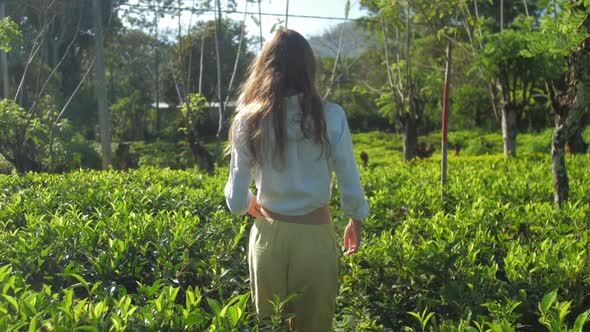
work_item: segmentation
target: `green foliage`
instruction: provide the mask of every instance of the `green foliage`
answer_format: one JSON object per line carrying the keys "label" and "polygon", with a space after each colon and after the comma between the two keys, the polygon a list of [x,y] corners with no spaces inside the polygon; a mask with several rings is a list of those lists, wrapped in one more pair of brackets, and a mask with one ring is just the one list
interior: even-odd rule
{"label": "green foliage", "polygon": [[174,143],[161,140],[157,140],[149,143],[143,142],[133,142],[131,146],[133,152],[138,158],[138,163],[140,167],[150,166],[158,168],[185,169],[191,168],[195,166],[194,160],[191,154],[189,145],[185,142],[180,142]]}
{"label": "green foliage", "polygon": [[18,172],[37,171],[50,171],[61,172],[78,168],[97,168],[99,158],[98,154],[89,141],[74,131],[68,120],[62,119],[56,122],[58,111],[51,96],[47,95],[39,100],[35,110],[31,111],[26,110],[10,100],[5,99],[0,101],[0,137],[0,153],[7,161],[11,163]]}
{"label": "green foliage", "polygon": [[571,1],[565,1],[561,0],[556,2],[560,9],[556,14],[553,9],[555,4],[549,3],[547,12],[541,19],[541,27],[539,31],[526,34],[529,44],[527,48],[521,50],[522,54],[531,57],[540,54],[547,54],[567,58],[579,47],[583,40],[588,37],[588,31],[582,28],[585,22],[588,18],[588,10],[584,10],[575,3]]}
{"label": "green foliage", "polygon": [[[537,57],[533,57],[528,54],[523,54],[522,50],[526,50],[528,43],[522,30],[513,29],[490,35],[485,48],[481,51],[480,63],[489,77],[503,81],[507,84],[512,84],[512,79],[518,79],[522,81],[534,82],[537,74],[534,69],[542,69],[543,63],[535,60],[541,60]],[[519,86],[511,86],[512,89],[517,90]]]}
{"label": "green foliage", "polygon": [[18,26],[10,17],[6,17],[0,20],[0,49],[6,52],[10,52],[14,43],[22,40],[22,36]]}
{"label": "green foliage", "polygon": [[528,44],[519,51],[524,56],[530,58],[536,58],[541,57],[545,59],[545,65],[537,74],[541,79],[550,80],[558,79],[560,75],[567,76],[573,68],[573,64],[567,61],[582,43],[589,35],[587,29],[582,28],[588,17],[588,12],[584,10],[571,1],[556,1],[560,9],[556,13],[554,3],[550,3],[546,12],[540,19],[541,24],[540,29],[524,33],[523,36]]}
{"label": "green foliage", "polygon": [[[246,315],[247,294],[235,301],[225,301],[235,290],[245,295],[249,289],[246,282],[247,270],[238,249],[244,246],[244,229],[228,214],[218,211],[223,201],[220,197],[200,198],[217,192],[218,178],[208,178],[191,171],[176,173],[153,169],[133,172],[128,179],[116,173],[78,172],[67,175],[28,175],[22,179],[29,184],[21,190],[12,186],[2,198],[1,226],[3,239],[8,236],[0,256],[0,266],[14,270],[18,289],[6,294],[18,302],[31,296],[38,297],[33,307],[39,327],[49,323],[53,328],[69,326],[92,326],[98,330],[113,329],[177,329],[187,326],[191,330],[204,330],[208,325],[241,327]],[[0,320],[1,329],[29,322],[34,314],[12,314],[20,312],[10,303],[10,308],[4,306],[4,300],[0,300],[0,312],[10,312]],[[212,298],[227,308],[218,313],[208,309],[203,298]],[[33,231],[34,227],[40,232],[29,243],[21,242],[27,229]],[[203,232],[203,226],[214,219],[216,226]],[[218,240],[230,235],[235,239],[231,243]],[[4,291],[11,289],[0,279]],[[7,177],[0,180],[4,186],[6,180],[19,177]],[[37,255],[35,259],[28,258],[26,252]],[[26,208],[22,201],[31,202]]]}
{"label": "green foliage", "polygon": [[22,36],[17,24],[9,17],[6,17],[0,20],[0,49],[7,53],[12,50],[12,44],[22,41]]}
{"label": "green foliage", "polygon": [[196,130],[207,118],[207,114],[205,111],[208,109],[207,100],[204,96],[198,93],[192,93],[187,96],[185,103],[181,107],[181,113],[185,120],[182,127],[181,126],[178,130],[183,133],[186,134],[189,129]]}
{"label": "green foliage", "polygon": [[288,328],[289,320],[295,316],[292,314],[286,314],[286,306],[296,298],[297,294],[292,294],[282,298],[277,295],[270,301],[273,307],[273,311],[271,315],[261,320],[259,327],[263,329],[263,331],[269,330],[270,331],[280,331]]}
{"label": "green foliage", "polygon": [[14,169],[14,165],[13,165],[9,162],[3,157],[0,157],[0,174],[11,174]]}
{"label": "green foliage", "polygon": [[571,330],[569,329],[566,322],[566,317],[571,311],[572,302],[568,301],[562,302],[556,301],[557,297],[557,290],[553,290],[552,292],[546,294],[538,306],[538,307],[541,316],[538,321],[545,326],[550,332],[559,332],[563,331],[572,332],[582,332],[585,324],[588,320],[588,316],[590,315],[590,309],[578,315]]}
{"label": "green foliage", "polygon": [[[57,140],[54,141],[53,164],[52,172],[65,172],[80,169],[102,169],[101,157],[98,151],[99,146],[96,142],[88,140],[69,127],[69,128],[60,135]],[[45,161],[46,165],[50,161]]]}
{"label": "green foliage", "polygon": [[469,85],[465,85],[452,90],[452,97],[451,110],[449,124],[451,130],[469,130],[475,128],[483,129],[490,132],[497,128],[497,122],[493,114],[489,93],[485,88]]}
{"label": "green foliage", "polygon": [[[43,141],[47,133],[43,128],[42,119],[38,117],[32,116],[30,120],[27,111],[12,101],[7,99],[0,100],[0,113],[2,117],[0,119],[0,132],[5,145],[10,143],[17,144],[23,139],[19,138],[24,134],[24,139],[32,143]],[[30,125],[31,130],[27,130]]]}
{"label": "green foliage", "polygon": [[57,114],[52,102],[51,97],[48,96],[40,101],[38,108],[46,110],[45,112],[28,112],[17,104],[10,100],[6,99],[0,101],[0,136],[2,139],[0,142],[0,152],[9,162],[13,163],[19,172],[26,171],[40,167],[42,163],[43,159],[47,157],[47,152],[45,148],[49,144],[50,128],[50,124]]}
{"label": "green foliage", "polygon": [[[359,254],[342,260],[339,298],[335,326],[341,331],[516,331],[527,325],[536,331],[581,331],[588,316],[588,249],[590,236],[586,221],[590,218],[590,177],[587,171],[588,156],[572,156],[568,161],[571,175],[572,200],[561,211],[553,208],[549,157],[537,155],[506,161],[500,155],[451,157],[447,201],[441,201],[438,184],[439,160],[403,164],[392,152],[402,143],[381,132],[353,136],[358,149],[385,150],[376,163],[360,172],[372,213],[365,223],[363,248]],[[226,210],[222,189],[228,175],[225,168],[210,176],[193,171],[146,168],[125,173],[88,171],[57,175],[39,174],[0,176],[0,284],[0,330],[26,329],[157,330],[239,331],[282,326],[291,318],[282,311],[290,298],[275,300],[275,315],[258,323],[250,303],[247,263],[248,218],[233,216]],[[338,235],[345,226],[336,187],[332,204]],[[480,137],[473,133],[460,132],[450,134],[451,139],[464,142]]]}
{"label": "green foliage", "polygon": [[141,99],[141,92],[135,89],[130,96],[120,98],[120,99],[110,106],[110,110],[112,127],[113,138],[121,140],[140,139],[143,137],[143,133],[139,132],[141,119],[141,111],[143,108],[140,101]]}

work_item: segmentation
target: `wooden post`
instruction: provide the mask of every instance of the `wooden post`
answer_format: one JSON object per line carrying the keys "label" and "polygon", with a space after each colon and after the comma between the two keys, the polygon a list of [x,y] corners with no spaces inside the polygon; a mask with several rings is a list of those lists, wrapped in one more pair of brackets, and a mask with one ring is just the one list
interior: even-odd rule
{"label": "wooden post", "polygon": [[445,82],[443,96],[442,124],[441,143],[441,152],[442,156],[441,161],[441,196],[444,201],[445,195],[445,187],[447,180],[447,159],[448,141],[447,143],[448,103],[450,86],[451,70],[452,55],[451,48],[451,43],[452,42],[448,41],[447,52],[447,61],[445,75]]}

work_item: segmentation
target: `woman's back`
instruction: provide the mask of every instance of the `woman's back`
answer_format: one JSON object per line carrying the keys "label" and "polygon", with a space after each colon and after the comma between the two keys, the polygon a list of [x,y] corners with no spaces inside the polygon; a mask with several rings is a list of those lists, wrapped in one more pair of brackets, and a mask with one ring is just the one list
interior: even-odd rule
{"label": "woman's back", "polygon": [[[287,139],[284,146],[284,158],[279,164],[271,158],[273,149],[272,135],[270,139],[271,143],[267,149],[260,152],[266,157],[265,162],[252,168],[252,171],[258,191],[257,202],[270,211],[289,216],[304,215],[330,203],[332,187],[332,172],[335,170],[342,193],[342,204],[346,214],[353,218],[364,219],[368,213],[368,206],[360,183],[357,165],[353,154],[350,133],[344,111],[339,105],[332,103],[324,103],[323,108],[328,142],[326,152],[323,147],[312,139],[305,137],[301,129],[302,110],[297,96],[290,96],[286,103],[286,121]],[[239,154],[246,163],[253,163],[245,139],[246,132],[237,118],[232,136]],[[242,199],[228,200],[229,208],[236,211],[244,209],[247,202]]]}

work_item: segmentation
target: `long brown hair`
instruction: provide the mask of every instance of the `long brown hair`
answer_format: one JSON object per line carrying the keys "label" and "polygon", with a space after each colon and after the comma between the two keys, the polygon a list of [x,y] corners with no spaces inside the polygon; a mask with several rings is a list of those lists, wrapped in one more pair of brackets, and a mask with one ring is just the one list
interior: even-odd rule
{"label": "long brown hair", "polygon": [[[301,131],[305,139],[312,139],[316,143],[321,145],[322,154],[326,153],[328,144],[322,101],[315,85],[315,78],[316,66],[314,54],[309,44],[304,37],[294,30],[282,29],[276,31],[272,39],[266,43],[259,54],[249,66],[249,76],[241,88],[241,93],[238,101],[236,118],[240,118],[240,127],[244,130],[243,137],[252,155],[253,163],[260,165],[266,160],[272,160],[273,165],[283,165],[284,161],[285,146],[287,141],[286,105],[286,97],[293,95],[298,95],[302,111],[301,122]],[[274,127],[274,141],[271,158],[266,159],[262,151],[270,147],[271,127]],[[229,144],[228,151],[230,151],[232,142],[230,128]],[[236,122],[234,118],[232,129]]]}

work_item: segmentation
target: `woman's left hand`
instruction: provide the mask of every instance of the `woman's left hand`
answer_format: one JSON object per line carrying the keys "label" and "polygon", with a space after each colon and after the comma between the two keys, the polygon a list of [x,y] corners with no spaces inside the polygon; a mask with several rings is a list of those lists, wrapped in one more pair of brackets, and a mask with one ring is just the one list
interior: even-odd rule
{"label": "woman's left hand", "polygon": [[253,196],[248,209],[248,214],[255,218],[260,214],[260,210],[261,206],[257,201],[256,196]]}

